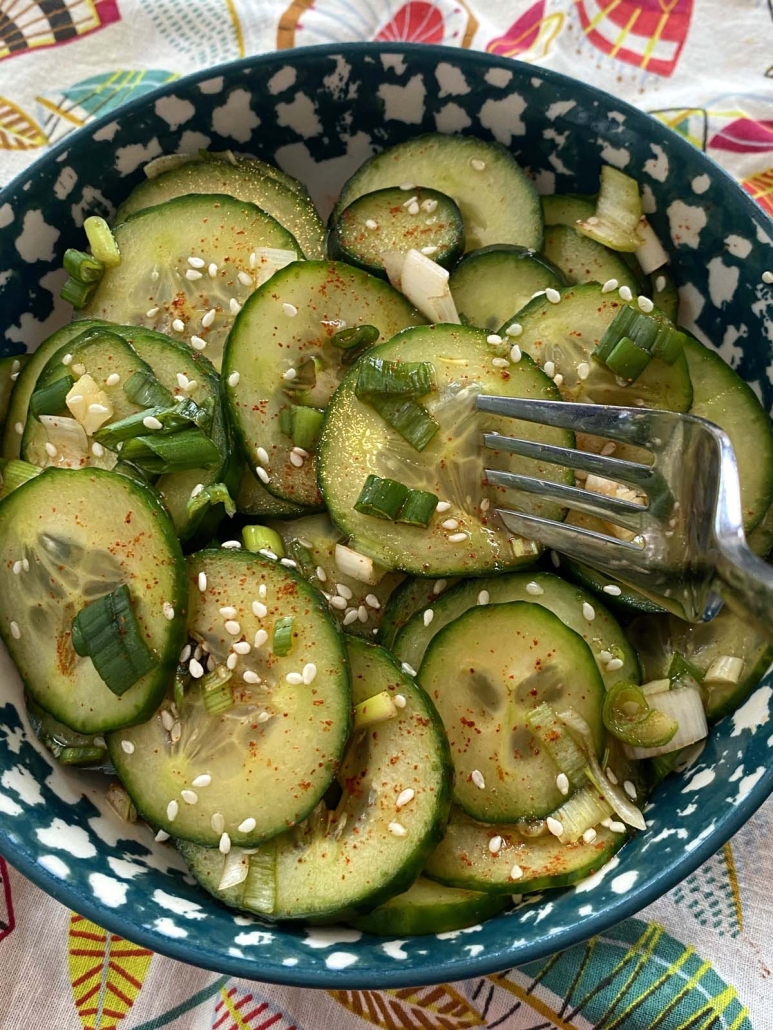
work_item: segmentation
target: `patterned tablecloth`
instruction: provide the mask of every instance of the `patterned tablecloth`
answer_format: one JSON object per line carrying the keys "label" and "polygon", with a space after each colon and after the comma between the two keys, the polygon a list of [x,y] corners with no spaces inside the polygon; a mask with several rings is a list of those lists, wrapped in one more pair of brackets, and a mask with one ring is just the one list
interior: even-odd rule
{"label": "patterned tablecloth", "polygon": [[[344,40],[403,40],[471,47],[544,65],[590,81],[647,109],[730,169],[764,208],[773,211],[773,0],[343,0],[0,0],[0,179],[4,182],[76,127],[161,84],[207,65],[277,48]],[[121,1030],[248,1030],[357,1030],[369,1024],[387,1028],[435,1028],[500,1027],[511,1030],[773,1030],[773,804],[771,800],[735,839],[660,902],[596,939],[542,962],[482,979],[436,987],[386,991],[312,992],[231,979],[184,966],[118,939],[53,901],[0,861],[0,1030],[106,1030],[120,1025]]]}

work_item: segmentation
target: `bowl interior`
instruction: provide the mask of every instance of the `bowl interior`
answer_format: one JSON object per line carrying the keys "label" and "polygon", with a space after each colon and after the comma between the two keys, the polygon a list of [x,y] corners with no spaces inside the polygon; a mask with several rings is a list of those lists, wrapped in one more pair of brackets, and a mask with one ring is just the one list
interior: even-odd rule
{"label": "bowl interior", "polygon": [[[489,55],[435,47],[354,43],[265,55],[182,79],[67,138],[0,194],[0,295],[6,328],[0,354],[33,347],[70,315],[58,298],[64,249],[83,245],[82,221],[90,213],[109,214],[143,176],[142,165],[156,155],[204,147],[250,152],[275,162],[305,182],[325,215],[343,182],[372,152],[424,131],[463,132],[503,142],[533,175],[541,192],[595,192],[601,163],[612,163],[640,180],[649,217],[669,252],[680,289],[683,322],[713,347],[754,387],[769,410],[773,401],[773,293],[760,279],[770,265],[771,223],[746,194],[706,157],[651,118],[577,81]],[[24,713],[19,679],[5,652],[0,654],[0,853],[59,900],[122,936],[185,961],[249,978],[314,986],[383,987],[452,980],[530,961],[585,939],[638,910],[678,882],[735,832],[773,788],[770,719],[773,678],[767,676],[743,708],[716,727],[702,755],[687,772],[661,785],[646,810],[648,827],[589,882],[531,898],[507,913],[471,930],[395,942],[340,928],[271,927],[222,908],[192,884],[173,848],[155,843],[148,828],[122,824],[103,801],[105,780],[97,774],[62,770],[37,743]]]}

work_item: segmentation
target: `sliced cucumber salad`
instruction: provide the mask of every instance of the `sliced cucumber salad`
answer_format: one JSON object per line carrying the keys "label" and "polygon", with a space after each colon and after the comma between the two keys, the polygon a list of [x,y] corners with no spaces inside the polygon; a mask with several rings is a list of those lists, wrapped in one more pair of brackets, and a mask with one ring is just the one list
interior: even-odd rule
{"label": "sliced cucumber salad", "polygon": [[[773,429],[755,394],[718,355],[678,328],[678,284],[643,212],[637,183],[613,168],[602,169],[598,194],[542,197],[505,147],[473,138],[429,133],[374,156],[349,178],[325,227],[302,183],[248,154],[200,152],[156,158],[112,222],[88,216],[82,250],[67,250],[63,292],[75,316],[30,354],[0,359],[0,636],[19,670],[38,743],[61,763],[110,773],[106,798],[120,820],[146,820],[160,845],[176,846],[200,886],[225,904],[270,921],[347,922],[363,932],[387,936],[452,932],[495,916],[526,893],[569,886],[598,871],[644,823],[646,798],[664,776],[683,767],[715,722],[742,703],[771,661],[773,637],[725,608],[710,624],[687,625],[616,581],[509,532],[496,512],[503,505],[609,532],[605,523],[487,482],[486,467],[632,499],[622,485],[483,446],[483,433],[599,452],[605,441],[483,414],[475,404],[479,394],[657,407],[703,415],[723,427],[736,445],[746,530],[760,555],[773,544]],[[615,454],[642,461],[642,452],[618,446]]]}

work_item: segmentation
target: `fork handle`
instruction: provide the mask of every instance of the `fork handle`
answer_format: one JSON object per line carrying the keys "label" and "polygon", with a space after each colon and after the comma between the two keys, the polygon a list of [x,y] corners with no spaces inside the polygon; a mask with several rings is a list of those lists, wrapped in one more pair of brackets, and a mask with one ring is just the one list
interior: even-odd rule
{"label": "fork handle", "polygon": [[721,584],[720,592],[730,605],[752,615],[769,631],[773,626],[773,568],[754,554],[742,540],[723,541],[718,557],[716,572]]}

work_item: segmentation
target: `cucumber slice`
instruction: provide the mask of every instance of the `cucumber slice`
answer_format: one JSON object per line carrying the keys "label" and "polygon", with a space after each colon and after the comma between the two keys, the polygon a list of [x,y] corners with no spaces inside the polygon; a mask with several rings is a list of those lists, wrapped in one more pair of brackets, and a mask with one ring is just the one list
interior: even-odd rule
{"label": "cucumber slice", "polygon": [[597,199],[595,195],[565,194],[541,196],[541,204],[545,226],[562,225],[574,227],[577,221],[584,220],[595,214]]}
{"label": "cucumber slice", "polygon": [[408,577],[390,596],[385,606],[379,631],[379,643],[391,650],[398,632],[416,613],[422,611],[437,600],[439,596],[458,582],[458,578],[428,579]]}
{"label": "cucumber slice", "polygon": [[458,312],[471,324],[494,331],[502,324],[503,320],[526,304],[536,292],[565,285],[561,272],[551,263],[527,248],[508,245],[494,245],[469,252],[454,270],[448,283]]}
{"label": "cucumber slice", "polygon": [[349,920],[350,925],[365,932],[385,936],[433,934],[452,931],[476,925],[500,913],[507,907],[509,900],[506,896],[487,893],[450,888],[420,877],[407,891],[389,900],[370,913]]}
{"label": "cucumber slice", "polygon": [[[224,666],[235,640],[253,641],[257,630],[265,628],[269,641],[238,658],[232,680],[234,704],[221,714],[209,715],[203,704],[201,681],[191,680],[179,710],[168,699],[150,722],[107,737],[111,758],[138,811],[152,824],[174,835],[211,847],[218,844],[224,831],[237,846],[251,847],[301,821],[320,800],[337,770],[349,729],[350,691],[347,663],[340,636],[318,595],[301,578],[276,563],[240,550],[202,551],[188,559],[189,634],[205,646],[215,666]],[[289,654],[281,658],[270,649],[275,621],[285,616],[293,617],[293,641]],[[291,685],[285,677],[308,667],[317,664],[312,684]],[[265,586],[267,615],[259,619],[251,606],[261,599],[261,585]],[[252,685],[243,678],[246,671],[256,673],[262,682]],[[212,782],[199,789],[192,781],[208,774]],[[220,609],[235,608],[236,627]],[[179,812],[169,811],[171,801],[177,801]],[[199,574],[204,576],[205,591],[200,590]]]}
{"label": "cucumber slice", "polygon": [[[640,683],[640,670],[637,656],[614,617],[595,597],[550,572],[511,574],[463,581],[438,597],[434,597],[398,631],[392,649],[397,659],[418,670],[432,641],[444,627],[475,606],[521,601],[537,604],[549,610],[584,640],[593,653],[602,678],[607,688],[620,681]],[[606,667],[610,660],[606,653],[624,662],[621,668],[610,671]],[[432,612],[431,620],[425,625],[425,611]],[[585,613],[594,615],[589,621]],[[591,605],[592,612],[584,607]]]}
{"label": "cucumber slice", "polygon": [[[125,477],[97,469],[69,470],[49,469],[12,492],[0,505],[0,567],[3,579],[0,595],[0,632],[34,702],[73,729],[84,734],[100,733],[141,721],[154,712],[170,681],[183,640],[186,591],[182,553],[168,517],[150,490]],[[158,659],[157,666],[120,697],[113,693],[98,675],[91,659],[78,657],[69,638],[73,619],[81,608],[125,583],[130,588],[135,614],[147,643]],[[30,570],[12,574],[14,563],[27,560]],[[170,620],[165,616],[164,604],[171,605],[177,615]]]}
{"label": "cucumber slice", "polygon": [[563,225],[555,225],[546,229],[543,247],[544,256],[561,271],[566,282],[572,285],[591,282],[604,283],[612,279],[617,280],[619,287],[627,286],[637,295],[641,287],[638,277],[632,273],[625,261],[616,253],[601,244],[582,235],[573,228]]}
{"label": "cucumber slice", "polygon": [[[319,482],[332,518],[355,542],[350,545],[387,567],[422,576],[468,575],[529,564],[535,560],[539,547],[507,532],[492,511],[511,497],[503,488],[482,484],[484,465],[569,482],[567,470],[480,447],[481,433],[487,430],[572,447],[572,433],[476,412],[475,397],[479,393],[558,399],[556,388],[527,357],[502,369],[491,364],[497,350],[488,343],[486,331],[464,326],[439,325],[409,329],[368,353],[373,357],[402,361],[432,361],[438,389],[421,400],[441,427],[424,451],[417,452],[369,406],[355,396],[356,367],[339,387],[329,407],[319,447]],[[383,521],[353,510],[367,475],[372,474],[397,479],[409,488],[429,490],[452,507],[434,516],[426,529]],[[524,499],[523,508],[551,518],[560,517],[561,510],[532,496]],[[482,513],[479,506],[484,497],[491,507]],[[458,532],[468,534],[464,540],[457,539]],[[448,519],[459,524],[452,530]]]}
{"label": "cucumber slice", "polygon": [[35,388],[39,376],[51,356],[64,345],[98,323],[94,320],[85,319],[63,327],[44,340],[31,355],[21,371],[12,392],[4,426],[1,452],[3,457],[9,459],[18,459],[21,455],[22,434],[27,421],[29,399]]}
{"label": "cucumber slice", "polygon": [[[422,319],[409,304],[390,284],[339,262],[298,262],[276,273],[266,287],[257,289],[239,316],[230,335],[223,366],[226,401],[248,462],[255,466],[257,447],[267,451],[270,461],[264,464],[270,492],[295,504],[320,508],[321,500],[316,479],[316,457],[312,454],[297,468],[290,460],[294,442],[280,430],[279,411],[293,403],[303,403],[323,409],[349,367],[341,363],[347,352],[329,342],[334,334],[344,326],[375,325],[380,331],[380,340],[387,340],[399,330]],[[298,390],[284,374],[298,367],[315,367],[316,386]],[[233,386],[229,381],[238,371],[238,382]]]}
{"label": "cucumber slice", "polygon": [[419,681],[436,704],[448,736],[455,768],[455,800],[471,817],[492,823],[547,816],[560,805],[563,797],[556,784],[556,767],[549,755],[537,748],[526,719],[527,713],[546,701],[559,711],[573,708],[589,723],[600,751],[604,734],[600,710],[605,688],[592,653],[583,639],[545,607],[518,601],[470,609],[439,632],[431,642],[419,670]]}
{"label": "cucumber slice", "polygon": [[[332,217],[333,222],[339,217],[341,211],[362,195],[388,186],[409,187],[412,192],[417,185],[435,189],[453,198],[463,214],[467,250],[498,243],[515,244],[539,250],[542,242],[542,219],[539,199],[533,184],[509,152],[501,145],[470,137],[429,133],[405,141],[367,160],[344,185]],[[405,188],[406,198],[412,194]]]}
{"label": "cucumber slice", "polygon": [[372,640],[379,628],[383,609],[390,595],[405,577],[401,573],[376,571],[380,577],[376,584],[366,584],[341,571],[336,560],[336,545],[345,543],[346,537],[330,520],[326,514],[305,516],[291,521],[268,523],[282,536],[287,557],[298,562],[298,571],[323,593],[328,602],[331,614],[346,632]]}
{"label": "cucumber slice", "polygon": [[262,164],[251,161],[240,161],[234,164],[226,160],[211,158],[204,161],[189,162],[139,184],[118,209],[114,221],[119,224],[138,212],[182,196],[216,194],[229,196],[239,201],[245,201],[263,210],[283,226],[295,237],[304,257],[321,259],[324,255],[324,226],[308,194],[298,192],[264,171]]}
{"label": "cucumber slice", "polygon": [[[594,842],[587,844],[581,840],[571,844],[564,844],[550,834],[534,838],[522,838],[515,826],[483,826],[454,809],[445,837],[425,866],[425,875],[436,881],[457,888],[508,894],[525,894],[543,889],[569,886],[595,873],[617,852],[627,839],[627,832],[617,833],[603,827],[597,827]],[[493,836],[500,836],[503,844],[493,855],[488,845]]]}
{"label": "cucumber slice", "polygon": [[245,468],[242,472],[235,498],[237,513],[251,516],[279,518],[295,518],[305,514],[307,509],[276,497],[268,491],[249,468]]}
{"label": "cucumber slice", "polygon": [[[603,294],[598,284],[582,284],[562,291],[560,303],[554,304],[543,297],[534,299],[518,315],[517,322],[523,326],[518,341],[520,347],[542,366],[548,361],[552,362],[556,373],[562,374],[561,394],[564,400],[619,405],[634,405],[642,402],[641,406],[678,411],[688,411],[692,402],[693,391],[686,359],[683,354],[672,366],[653,358],[633,384],[621,387],[612,372],[591,357],[600,339],[624,302],[617,293]],[[588,369],[587,379],[581,380],[577,367],[585,364]],[[504,335],[511,320],[499,331]]]}
{"label": "cucumber slice", "polygon": [[649,276],[651,296],[654,303],[672,322],[677,323],[679,311],[679,294],[675,283],[669,272],[664,269],[659,269]]}
{"label": "cucumber slice", "polygon": [[673,655],[676,651],[704,673],[719,656],[735,656],[743,659],[744,667],[739,683],[722,687],[701,685],[708,721],[716,722],[741,704],[765,673],[773,660],[773,635],[763,632],[753,620],[745,619],[726,606],[708,623],[688,624],[670,614],[643,616],[634,620],[627,629],[630,641],[638,651],[642,664],[645,680],[659,679],[667,677]]}
{"label": "cucumber slice", "polygon": [[[140,211],[113,230],[122,258],[119,266],[107,270],[83,316],[153,328],[200,348],[203,341],[208,359],[219,369],[224,345],[238,309],[255,288],[258,270],[251,267],[249,256],[261,247],[300,252],[294,237],[269,215],[252,204],[222,195],[189,195]],[[190,268],[189,256],[207,263],[201,270]],[[210,262],[218,267],[214,279],[207,272]],[[201,271],[202,278],[191,280],[186,274]]]}
{"label": "cucumber slice", "polygon": [[[322,804],[302,826],[260,847],[250,861],[260,872],[251,888],[261,888],[261,903],[250,902],[242,885],[232,891],[229,901],[239,907],[247,907],[268,919],[333,919],[371,909],[409,888],[443,833],[450,804],[450,764],[448,745],[434,706],[420,688],[400,670],[384,649],[349,637],[347,648],[352,669],[353,699],[356,705],[385,690],[393,697],[401,695],[406,705],[397,708],[395,717],[379,724],[378,731],[355,734],[350,742],[339,777],[344,789],[338,806],[331,812]],[[219,884],[224,861],[218,853],[185,845],[180,848],[194,876],[210,891]],[[396,800],[407,789],[415,791],[411,800],[398,810]]]}
{"label": "cucumber slice", "polygon": [[722,359],[719,355],[689,336],[685,344],[685,354],[693,387],[693,401],[691,413],[707,419],[720,426],[730,437],[736,456],[740,481],[744,528],[749,532],[759,523],[773,501],[773,425],[753,390]]}
{"label": "cucumber slice", "polygon": [[388,187],[361,196],[341,211],[329,230],[327,243],[329,257],[347,262],[375,275],[386,277],[383,255],[385,251],[394,250],[402,252],[417,248],[445,268],[451,268],[464,251],[464,226],[460,210],[452,199],[436,190],[420,187],[407,192],[397,187]]}
{"label": "cucumber slice", "polygon": [[46,749],[62,764],[94,769],[114,775],[114,770],[108,756],[105,739],[98,735],[87,735],[76,732],[44,710],[29,697],[24,696],[31,725],[35,734]]}
{"label": "cucumber slice", "polygon": [[8,412],[12,392],[16,382],[20,376],[23,367],[30,358],[27,354],[18,355],[0,358],[0,432],[2,432]]}

